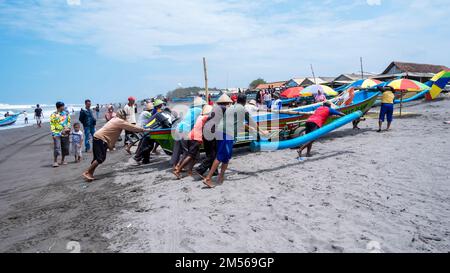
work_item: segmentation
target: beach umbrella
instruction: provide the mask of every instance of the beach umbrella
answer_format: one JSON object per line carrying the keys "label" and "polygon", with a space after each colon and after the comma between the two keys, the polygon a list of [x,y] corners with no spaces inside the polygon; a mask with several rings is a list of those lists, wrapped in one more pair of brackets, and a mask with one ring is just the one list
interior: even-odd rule
{"label": "beach umbrella", "polygon": [[382,84],[382,82],[378,80],[374,79],[364,79],[366,80],[361,79],[361,80],[356,81],[349,86],[352,87],[369,88],[370,88],[374,87],[380,84]]}
{"label": "beach umbrella", "polygon": [[312,85],[302,90],[300,93],[301,96],[313,96],[319,93],[317,92],[320,91],[324,94],[328,96],[336,96],[339,94],[331,88],[327,86],[323,85]]}
{"label": "beach umbrella", "polygon": [[296,98],[300,96],[300,91],[301,91],[305,88],[301,87],[292,87],[287,89],[281,93],[281,97],[288,98]]}
{"label": "beach umbrella", "polygon": [[429,88],[428,86],[420,82],[408,79],[399,79],[397,80],[392,81],[386,86],[389,86],[393,88],[397,91],[419,92],[421,92]]}
{"label": "beach umbrella", "polygon": [[428,95],[429,99],[434,99],[439,95],[449,82],[450,80],[450,71],[445,71],[445,70],[438,73],[431,79],[432,85],[430,91]]}

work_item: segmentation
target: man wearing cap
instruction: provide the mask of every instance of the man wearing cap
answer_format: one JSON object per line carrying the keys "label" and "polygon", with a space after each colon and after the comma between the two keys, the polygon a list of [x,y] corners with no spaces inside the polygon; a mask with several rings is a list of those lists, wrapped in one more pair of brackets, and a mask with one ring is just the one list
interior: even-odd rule
{"label": "man wearing cap", "polygon": [[254,100],[250,100],[245,106],[246,111],[248,112],[252,115],[256,115],[259,110],[259,108],[257,106],[257,102]]}
{"label": "man wearing cap", "polygon": [[83,124],[84,131],[85,137],[84,136],[85,146],[85,152],[88,152],[90,149],[90,137],[94,138],[93,137],[95,133],[95,128],[97,121],[94,117],[93,113],[91,109],[91,100],[87,99],[85,101],[85,109],[81,109],[80,111],[79,118],[80,123]]}
{"label": "man wearing cap", "polygon": [[[155,142],[148,137],[147,135],[143,135],[140,140],[134,158],[136,162],[144,164],[150,164],[150,154],[152,150],[153,150],[155,146]],[[139,121],[140,127],[146,128],[153,119],[153,113],[154,107],[153,103],[149,102],[146,106],[143,112],[141,113]]]}
{"label": "man wearing cap", "polygon": [[[203,142],[204,151],[206,156],[201,163],[195,170],[202,178],[208,170],[210,170],[216,158],[217,152],[216,128],[222,119],[227,109],[233,102],[229,96],[224,93],[219,98],[216,102],[216,105],[212,109],[209,115],[204,127]],[[218,174],[216,170],[213,174],[214,175]]]}
{"label": "man wearing cap", "polygon": [[[124,110],[127,116],[126,118],[128,123],[135,125],[136,125],[136,115],[137,109],[135,104],[136,100],[136,98],[132,96],[131,95],[128,99],[128,104],[124,106]],[[124,143],[126,147],[127,145],[127,152],[132,147],[128,145],[131,143],[130,136],[131,135],[133,135],[133,133],[129,131],[125,131],[125,138]]]}
{"label": "man wearing cap", "polygon": [[[71,124],[70,115],[65,109],[65,104],[62,102],[56,102],[56,111],[50,115],[50,126],[53,139],[54,149],[54,160],[53,167],[58,167],[61,165],[68,165],[65,161],[65,156],[69,155],[70,145],[70,139],[69,141]],[[61,156],[61,164],[58,163],[58,156]]]}
{"label": "man wearing cap", "polygon": [[[329,117],[334,115],[337,116],[345,116],[345,114],[336,110],[332,108],[332,103],[326,100],[321,107],[317,108],[312,116],[310,116],[306,123],[306,134],[311,133],[321,128],[327,121]],[[307,157],[311,157],[311,151],[314,140],[304,145],[297,151],[299,156],[298,158],[301,162],[305,160],[302,156],[303,149],[307,149]]]}
{"label": "man wearing cap", "polygon": [[389,131],[393,120],[394,106],[395,95],[394,94],[394,88],[390,86],[386,86],[388,87],[378,87],[378,90],[382,92],[382,102],[380,110],[379,121],[379,130],[376,132],[381,132],[382,130],[382,125],[385,120],[386,117],[387,119],[387,129],[385,130]]}
{"label": "man wearing cap", "polygon": [[194,101],[192,106],[186,114],[184,118],[177,124],[175,132],[176,136],[173,138],[175,139],[172,157],[171,158],[170,163],[174,171],[176,167],[180,160],[181,155],[187,152],[183,149],[182,142],[183,139],[187,139],[187,136],[194,126],[197,119],[201,114],[203,106],[207,103],[200,97],[195,97]]}

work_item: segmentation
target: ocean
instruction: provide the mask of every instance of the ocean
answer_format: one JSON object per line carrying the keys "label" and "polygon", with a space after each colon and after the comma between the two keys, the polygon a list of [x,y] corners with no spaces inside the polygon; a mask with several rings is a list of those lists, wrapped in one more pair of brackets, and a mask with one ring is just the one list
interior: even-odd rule
{"label": "ocean", "polygon": [[[17,120],[15,124],[7,126],[1,127],[0,126],[0,130],[3,130],[35,125],[36,123],[34,119],[34,111],[36,107],[35,105],[16,105],[6,104],[0,103],[0,117],[3,117],[6,112],[9,112],[10,114],[21,113],[25,111],[28,115],[28,119],[29,123],[25,125],[24,115],[20,115]],[[49,105],[41,104],[41,107],[43,110],[44,117],[43,122],[49,122],[49,118],[52,113],[56,110],[54,105]],[[84,106],[80,104],[67,104],[67,110],[71,112],[74,111],[78,111]]]}

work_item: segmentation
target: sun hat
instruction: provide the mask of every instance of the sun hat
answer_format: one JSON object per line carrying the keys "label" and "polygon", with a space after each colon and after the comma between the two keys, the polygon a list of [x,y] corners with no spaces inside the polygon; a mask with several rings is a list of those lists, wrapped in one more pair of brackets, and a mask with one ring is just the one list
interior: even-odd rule
{"label": "sun hat", "polygon": [[205,103],[207,102],[200,97],[198,96],[194,98],[194,102],[192,103],[196,106],[199,106],[207,104]]}
{"label": "sun hat", "polygon": [[211,105],[206,105],[203,107],[202,114],[203,115],[209,115],[211,112],[213,108]]}
{"label": "sun hat", "polygon": [[257,105],[257,102],[253,99],[249,101],[248,104],[255,106]]}
{"label": "sun hat", "polygon": [[153,106],[156,107],[158,107],[164,104],[164,102],[162,101],[163,100],[157,99],[153,102]]}
{"label": "sun hat", "polygon": [[220,104],[221,103],[233,103],[233,102],[230,97],[226,94],[224,94],[226,93],[222,94],[216,102],[216,103]]}

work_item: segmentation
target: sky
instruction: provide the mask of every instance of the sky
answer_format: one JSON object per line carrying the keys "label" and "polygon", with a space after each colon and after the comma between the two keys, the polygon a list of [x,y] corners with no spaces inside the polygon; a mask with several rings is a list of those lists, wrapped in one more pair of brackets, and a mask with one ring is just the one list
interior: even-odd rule
{"label": "sky", "polygon": [[447,0],[273,0],[95,0],[0,0],[0,103],[20,104],[51,103],[60,100],[70,103],[82,103],[86,97],[100,103],[123,101],[130,95],[145,98],[165,93],[180,86],[204,86],[202,56],[207,58],[210,87],[246,87],[252,80],[261,77],[268,81],[288,80],[295,77],[311,76],[310,63],[314,66],[315,74],[321,76],[333,76],[360,71],[360,57],[364,58],[364,70],[379,74],[392,60],[450,65],[450,55],[447,48],[450,44],[450,7]]}

